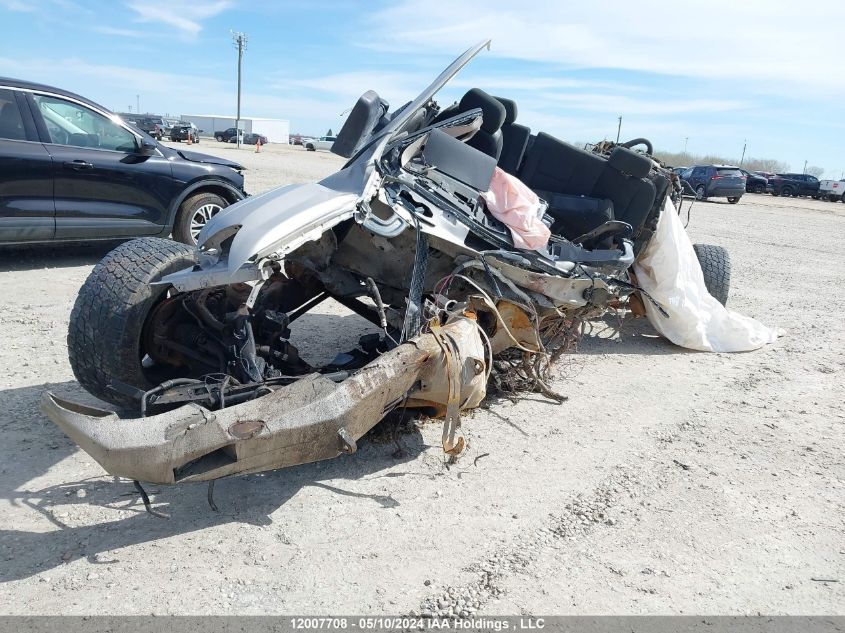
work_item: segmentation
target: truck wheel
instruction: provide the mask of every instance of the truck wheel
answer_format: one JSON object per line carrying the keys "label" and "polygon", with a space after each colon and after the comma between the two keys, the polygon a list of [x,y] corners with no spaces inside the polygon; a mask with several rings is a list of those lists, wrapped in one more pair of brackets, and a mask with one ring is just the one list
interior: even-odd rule
{"label": "truck wheel", "polygon": [[793,190],[789,187],[784,187],[781,191],[781,195],[785,196],[783,197],[788,197],[793,195]]}
{"label": "truck wheel", "polygon": [[144,390],[175,376],[157,375],[154,367],[146,369],[144,362],[143,329],[148,313],[169,288],[150,284],[167,275],[195,264],[194,250],[187,245],[164,239],[146,237],[123,243],[105,256],[95,267],[81,288],[71,313],[67,341],[70,364],[76,378],[85,389],[96,397],[120,406],[138,404],[134,399],[109,387],[113,380]]}
{"label": "truck wheel", "polygon": [[695,190],[696,195],[696,199],[701,200],[706,200],[706,189],[704,185],[699,185]]}
{"label": "truck wheel", "polygon": [[229,204],[225,199],[216,194],[208,192],[201,192],[186,199],[182,204],[177,214],[173,229],[173,238],[186,244],[193,245],[197,244],[197,237],[208,221]]}
{"label": "truck wheel", "polygon": [[705,285],[709,293],[724,306],[727,301],[730,287],[731,267],[730,257],[728,251],[720,246],[704,244],[694,244],[693,246],[704,276]]}
{"label": "truck wheel", "polygon": [[216,135],[215,138],[218,142],[222,142],[224,141],[224,137],[221,135]]}

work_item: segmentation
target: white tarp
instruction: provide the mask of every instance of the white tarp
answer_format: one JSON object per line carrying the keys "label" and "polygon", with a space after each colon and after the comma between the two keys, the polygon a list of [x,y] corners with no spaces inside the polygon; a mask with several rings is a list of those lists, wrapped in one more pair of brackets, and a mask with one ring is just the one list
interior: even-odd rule
{"label": "white tarp", "polygon": [[643,297],[648,319],[658,332],[677,345],[694,350],[720,352],[734,352],[755,350],[776,340],[779,332],[753,319],[727,309],[708,293],[701,268],[691,242],[671,201],[667,198],[665,207],[650,242],[640,255],[634,265],[639,285],[669,313],[669,318],[663,316],[647,298]]}

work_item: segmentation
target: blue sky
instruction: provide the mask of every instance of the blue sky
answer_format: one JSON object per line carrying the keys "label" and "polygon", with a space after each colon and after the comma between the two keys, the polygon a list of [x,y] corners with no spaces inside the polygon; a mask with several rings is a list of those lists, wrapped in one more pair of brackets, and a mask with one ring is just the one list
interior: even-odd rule
{"label": "blue sky", "polygon": [[134,109],[138,93],[143,112],[228,114],[234,112],[236,55],[229,30],[243,31],[250,37],[244,61],[242,112],[247,115],[290,119],[292,131],[316,134],[341,127],[344,112],[365,89],[375,89],[395,107],[414,96],[452,59],[479,39],[492,38],[493,44],[456,78],[443,99],[454,99],[471,86],[518,101],[520,122],[574,142],[615,138],[617,117],[623,115],[622,138],[646,136],[663,150],[682,151],[686,137],[689,152],[721,154],[738,159],[747,140],[749,156],[780,159],[800,171],[805,161],[826,168],[826,176],[839,178],[845,167],[845,69],[845,15],[840,3],[830,0],[799,3],[776,0],[721,3],[609,0],[598,2],[468,0],[379,2],[235,0],[89,0],[0,0],[4,36],[0,51],[0,75],[40,81],[78,92],[114,110]]}

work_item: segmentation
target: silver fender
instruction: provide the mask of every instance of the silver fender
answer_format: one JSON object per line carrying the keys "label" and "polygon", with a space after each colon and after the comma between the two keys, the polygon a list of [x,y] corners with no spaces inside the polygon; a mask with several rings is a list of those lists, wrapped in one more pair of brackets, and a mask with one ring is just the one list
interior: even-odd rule
{"label": "silver fender", "polygon": [[249,198],[226,209],[210,220],[198,237],[198,247],[201,253],[219,245],[219,241],[214,238],[224,233],[226,238],[236,229],[235,236],[227,255],[227,266],[231,276],[249,260],[257,261],[271,255],[280,258],[308,241],[319,239],[323,232],[353,215],[356,209],[359,196],[352,193],[333,190],[317,183],[284,186],[261,195]]}

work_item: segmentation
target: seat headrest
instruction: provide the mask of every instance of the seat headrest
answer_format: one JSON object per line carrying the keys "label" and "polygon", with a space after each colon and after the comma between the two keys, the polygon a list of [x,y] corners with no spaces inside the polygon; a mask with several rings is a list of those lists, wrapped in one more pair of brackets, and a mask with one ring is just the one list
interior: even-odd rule
{"label": "seat headrest", "polygon": [[651,160],[644,156],[627,148],[617,146],[612,151],[608,159],[609,165],[621,172],[637,178],[644,178],[649,175],[652,164]]}
{"label": "seat headrest", "polygon": [[478,88],[472,88],[462,98],[460,102],[459,109],[464,112],[472,109],[479,108],[482,110],[483,118],[481,129],[488,133],[493,134],[499,130],[504,122],[506,114],[504,105],[489,94]]}
{"label": "seat headrest", "polygon": [[503,125],[508,125],[514,123],[517,117],[517,106],[514,100],[498,97],[494,97],[505,107],[506,115]]}

